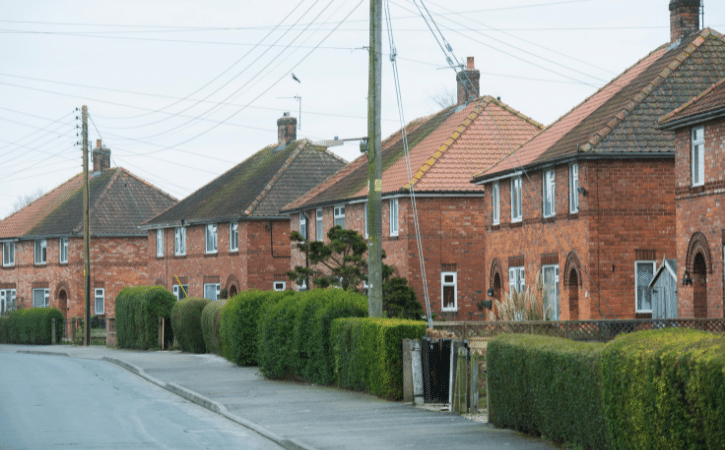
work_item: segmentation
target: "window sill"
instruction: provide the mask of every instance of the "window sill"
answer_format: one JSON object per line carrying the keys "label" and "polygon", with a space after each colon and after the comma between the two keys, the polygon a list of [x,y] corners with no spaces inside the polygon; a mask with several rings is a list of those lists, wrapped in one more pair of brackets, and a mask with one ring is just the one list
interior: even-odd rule
{"label": "window sill", "polygon": [[237,254],[239,253],[239,249],[238,248],[236,249],[230,249],[228,253],[233,254]]}
{"label": "window sill", "polygon": [[456,308],[443,308],[442,307],[441,312],[447,313],[445,312],[458,312],[457,306]]}
{"label": "window sill", "polygon": [[186,254],[175,254],[174,256],[175,258],[184,259],[186,258]]}
{"label": "window sill", "polygon": [[395,241],[399,239],[399,236],[397,235],[392,235],[388,237],[388,240],[393,241]]}
{"label": "window sill", "polygon": [[579,215],[579,211],[573,212],[570,211],[567,218],[570,219],[578,219]]}
{"label": "window sill", "polygon": [[218,255],[218,252],[207,252],[203,255],[206,257],[213,257]]}
{"label": "window sill", "polygon": [[47,262],[39,263],[37,262],[33,264],[36,266],[47,266]]}
{"label": "window sill", "polygon": [[3,265],[2,268],[5,269],[11,269],[15,267],[14,263],[13,265]]}
{"label": "window sill", "polygon": [[509,224],[509,228],[515,228],[524,226],[522,221],[517,221],[519,222],[512,222]]}

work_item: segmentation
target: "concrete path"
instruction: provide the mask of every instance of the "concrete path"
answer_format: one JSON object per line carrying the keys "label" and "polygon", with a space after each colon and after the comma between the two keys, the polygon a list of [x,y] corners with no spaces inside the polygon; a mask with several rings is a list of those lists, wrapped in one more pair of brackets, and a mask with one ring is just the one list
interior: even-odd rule
{"label": "concrete path", "polygon": [[552,443],[524,436],[510,430],[497,429],[489,425],[464,419],[458,414],[425,410],[404,403],[386,401],[372,395],[335,388],[298,383],[266,380],[259,374],[257,368],[240,367],[216,355],[198,355],[176,352],[148,352],[113,349],[99,346],[84,347],[0,345],[0,352],[23,352],[41,354],[55,354],[79,358],[105,360],[118,365],[152,382],[224,416],[267,437],[283,447],[290,449],[395,449],[403,448],[430,449],[450,448],[483,450],[504,449],[538,450],[556,448]]}

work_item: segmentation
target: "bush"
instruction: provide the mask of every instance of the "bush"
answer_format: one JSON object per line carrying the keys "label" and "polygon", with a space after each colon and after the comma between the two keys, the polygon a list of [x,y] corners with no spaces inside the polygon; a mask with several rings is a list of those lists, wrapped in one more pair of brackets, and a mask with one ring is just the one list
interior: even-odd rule
{"label": "bush", "polygon": [[137,286],[124,288],[117,296],[115,309],[117,345],[121,348],[148,349],[158,344],[158,316],[169,319],[172,306],[176,303],[176,297],[168,290],[160,286]]}
{"label": "bush", "polygon": [[205,353],[206,349],[201,324],[201,314],[206,305],[210,303],[210,300],[202,298],[186,298],[175,303],[171,310],[171,323],[175,338],[178,343],[182,351],[194,353]]}
{"label": "bush", "polygon": [[8,322],[9,318],[7,317],[0,317],[0,343],[10,343],[9,334],[9,328]]}
{"label": "bush", "polygon": [[7,333],[9,342],[17,344],[48,345],[52,344],[52,319],[56,318],[56,342],[60,342],[62,338],[63,328],[63,316],[59,309],[55,308],[32,308],[30,309],[18,310],[11,312],[7,320]]}
{"label": "bush", "polygon": [[296,365],[292,362],[295,353],[293,349],[294,325],[297,319],[299,307],[299,295],[289,295],[281,298],[276,302],[265,305],[264,310],[259,319],[258,328],[258,361],[261,373],[269,378],[285,378],[290,376],[295,372],[291,369]]}
{"label": "bush", "polygon": [[333,357],[335,378],[339,386],[351,389],[364,390],[374,394],[397,400],[402,398],[403,384],[403,362],[402,339],[419,339],[425,334],[426,326],[424,322],[399,319],[357,318],[344,318],[333,321],[330,333],[331,352]]}
{"label": "bush", "polygon": [[223,355],[220,331],[221,329],[221,316],[223,308],[227,302],[226,300],[218,300],[209,303],[205,306],[201,314],[201,328],[207,352],[216,354]]}

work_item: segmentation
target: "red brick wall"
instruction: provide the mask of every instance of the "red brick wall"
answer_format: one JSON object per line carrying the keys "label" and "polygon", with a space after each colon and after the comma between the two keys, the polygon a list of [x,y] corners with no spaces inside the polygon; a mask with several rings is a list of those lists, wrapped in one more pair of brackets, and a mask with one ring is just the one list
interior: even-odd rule
{"label": "red brick wall", "polygon": [[[725,120],[721,120],[705,123],[705,185],[700,187],[691,187],[691,151],[690,128],[679,130],[676,134],[676,188],[677,224],[678,313],[679,317],[694,317],[693,285],[682,286],[681,282],[685,269],[693,276],[692,264],[696,254],[701,251],[706,256],[707,270],[706,274],[707,292],[707,317],[723,317],[723,304],[725,300],[723,289],[723,246],[725,242],[725,218],[723,214],[725,178]],[[698,232],[704,237],[705,244],[701,247],[696,243]]]}

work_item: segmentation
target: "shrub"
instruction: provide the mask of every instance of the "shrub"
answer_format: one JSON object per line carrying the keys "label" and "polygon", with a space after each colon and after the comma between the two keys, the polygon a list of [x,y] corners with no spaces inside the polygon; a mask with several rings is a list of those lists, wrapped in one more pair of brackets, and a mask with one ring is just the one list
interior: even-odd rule
{"label": "shrub", "polygon": [[115,310],[117,344],[119,348],[148,349],[157,345],[158,341],[158,317],[170,318],[171,309],[177,298],[168,290],[160,286],[137,286],[124,288],[117,296]]}
{"label": "shrub", "polygon": [[294,372],[292,368],[296,365],[292,361],[295,353],[293,349],[294,325],[297,319],[300,302],[298,295],[289,295],[281,298],[276,302],[265,305],[264,310],[259,318],[258,329],[258,361],[261,373],[269,378],[285,378],[291,376]]}
{"label": "shrub", "polygon": [[221,316],[223,308],[226,304],[227,300],[218,300],[209,303],[205,306],[201,314],[201,328],[207,352],[216,354],[223,355],[220,331],[221,327]]}
{"label": "shrub", "polygon": [[194,353],[205,353],[206,349],[201,324],[201,315],[203,310],[210,300],[202,298],[186,298],[175,303],[171,310],[171,323],[175,338],[178,343],[182,351]]}
{"label": "shrub", "polygon": [[344,318],[333,321],[330,333],[331,352],[333,356],[335,380],[342,387],[359,390],[365,390],[371,393],[393,399],[402,399],[403,372],[402,339],[419,339],[425,334],[426,326],[424,322],[399,319],[357,318]]}
{"label": "shrub", "polygon": [[11,312],[7,320],[7,326],[8,340],[12,343],[21,344],[44,345],[48,345],[52,343],[52,319],[56,318],[56,342],[60,342],[62,338],[63,326],[63,316],[59,309],[55,308],[32,308],[30,309],[18,310]]}
{"label": "shrub", "polygon": [[0,318],[0,343],[10,343],[9,332],[9,326],[8,324],[9,318],[5,316],[1,317]]}

